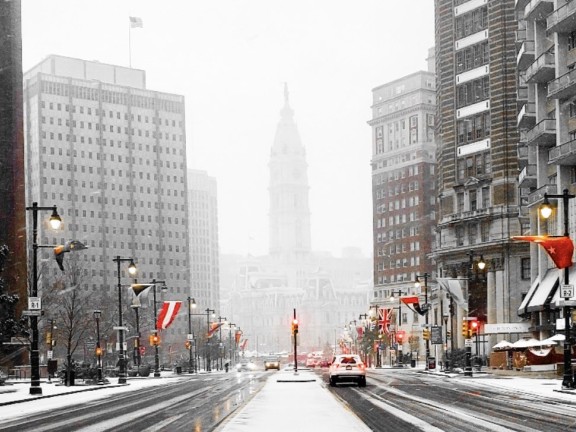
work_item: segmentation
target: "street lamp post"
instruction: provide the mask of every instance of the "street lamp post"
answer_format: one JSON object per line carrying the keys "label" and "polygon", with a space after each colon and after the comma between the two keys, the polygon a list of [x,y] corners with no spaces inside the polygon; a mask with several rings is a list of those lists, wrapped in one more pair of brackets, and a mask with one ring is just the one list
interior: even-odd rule
{"label": "street lamp post", "polygon": [[[402,338],[400,343],[397,339],[396,342],[398,346],[397,365],[403,364],[403,358],[402,360],[403,352],[403,343],[404,339]],[[401,306],[402,302],[401,299],[399,300],[398,317],[398,327],[397,334],[400,330],[401,332],[402,318]],[[407,294],[401,290],[392,290],[390,300],[394,302],[394,295],[397,294],[400,296]]]}
{"label": "street lamp post", "polygon": [[103,384],[102,363],[102,351],[100,343],[100,326],[101,310],[94,310],[93,313],[96,323],[96,327],[97,339],[96,343],[97,365],[97,384]]}
{"label": "street lamp post", "polygon": [[135,312],[136,324],[136,336],[134,345],[134,360],[136,364],[137,368],[139,368],[141,364],[140,341],[140,337],[139,312],[140,304],[132,304],[131,306]]}
{"label": "street lamp post", "polygon": [[[359,318],[358,319],[362,321],[364,329],[363,329],[365,333],[366,331],[367,324],[368,318],[368,314],[364,313],[365,314],[359,314]],[[361,343],[361,347],[365,349],[361,350],[363,351],[364,356],[363,360],[366,365],[367,363],[367,361],[366,356],[367,358],[366,349],[366,345],[364,341]]]}
{"label": "street lamp post", "polygon": [[191,323],[192,310],[196,308],[196,303],[194,298],[188,296],[188,331],[187,342],[189,343],[188,347],[189,353],[189,373],[193,373],[195,369],[193,363],[193,346],[194,338],[192,330],[192,321]]}
{"label": "street lamp post", "polygon": [[[563,310],[565,330],[564,350],[563,354],[564,368],[562,386],[565,389],[574,389],[574,381],[572,372],[571,357],[570,322],[571,308],[565,303]],[[569,199],[575,198],[576,196],[569,193],[568,189],[564,189],[562,195],[557,195],[544,193],[544,202],[540,208],[540,212],[543,218],[548,219],[553,212],[547,198],[562,199],[563,207],[563,215],[564,237],[569,237],[569,210],[568,205]],[[564,285],[569,286],[569,267],[564,267]]]}
{"label": "street lamp post", "polygon": [[[473,258],[477,254],[472,250],[467,253],[469,255],[468,278],[467,296],[468,316],[463,318],[467,321],[470,317],[470,295],[472,278],[473,276],[474,262]],[[473,376],[472,365],[471,365],[472,347],[471,340],[469,342],[468,339],[471,339],[470,331],[466,336],[465,357],[465,368],[464,375],[472,377]],[[478,270],[484,270],[485,266],[483,255],[480,255],[480,259],[477,264]]]}
{"label": "street lamp post", "polygon": [[233,323],[229,323],[229,366],[232,367],[233,365],[233,358],[232,339],[232,329],[235,328],[236,325]]}
{"label": "street lamp post", "polygon": [[218,351],[219,359],[219,365],[221,371],[223,367],[222,354],[223,349],[222,338],[222,324],[220,323],[225,323],[227,319],[228,318],[224,317],[219,316],[218,319],[218,323],[220,324],[219,329],[219,347]]}
{"label": "street lamp post", "polygon": [[125,384],[127,380],[126,357],[124,345],[124,329],[123,324],[122,301],[121,271],[120,264],[122,262],[129,262],[128,271],[130,275],[134,276],[136,272],[136,267],[133,258],[123,258],[117,255],[113,260],[117,265],[117,276],[118,298],[119,316],[118,321],[119,360],[119,377],[118,384]]}
{"label": "street lamp post", "polygon": [[207,324],[207,328],[206,349],[206,354],[205,358],[206,358],[205,362],[206,362],[205,368],[207,372],[211,372],[211,363],[210,342],[209,344],[210,338],[210,313],[215,314],[215,310],[213,310],[208,308],[204,311],[206,312]]}
{"label": "street lamp post", "polygon": [[[425,312],[425,326],[427,330],[429,330],[428,309],[428,278],[429,276],[427,272],[422,275],[416,275],[416,282],[415,280],[416,287],[420,287],[420,283],[419,278],[424,278],[424,282],[425,302],[424,306]],[[428,337],[425,342],[425,369],[429,370],[428,359],[430,356],[430,342]]]}
{"label": "street lamp post", "polygon": [[[32,285],[29,298],[29,310],[41,311],[41,303],[38,294],[38,259],[37,255],[39,246],[37,241],[38,231],[38,211],[53,211],[49,221],[50,225],[53,229],[59,229],[62,222],[55,205],[51,207],[40,207],[37,202],[33,202],[32,206],[26,208],[27,211],[31,210],[33,217],[32,243],[33,251],[33,268]],[[42,395],[42,390],[40,383],[39,348],[38,319],[38,315],[30,315],[30,324],[32,332],[31,349],[30,359],[31,365],[31,385],[29,394],[34,395]]]}

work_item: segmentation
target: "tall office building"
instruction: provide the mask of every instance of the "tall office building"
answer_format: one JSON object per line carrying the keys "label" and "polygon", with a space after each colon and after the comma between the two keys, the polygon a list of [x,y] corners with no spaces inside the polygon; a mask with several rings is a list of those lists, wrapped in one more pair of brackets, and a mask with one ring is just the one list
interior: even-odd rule
{"label": "tall office building", "polygon": [[[518,178],[519,165],[517,151],[518,140],[515,74],[516,62],[515,39],[516,26],[514,0],[491,1],[485,0],[435,0],[436,33],[437,121],[437,241],[433,254],[439,277],[461,280],[468,305],[455,311],[452,327],[458,335],[457,326],[463,316],[474,316],[487,323],[508,323],[518,321],[517,309],[530,282],[529,271],[530,263],[527,244],[511,241],[511,236],[524,232],[526,218],[521,212]],[[476,264],[482,260],[488,264],[484,273]],[[458,346],[463,347],[461,337]]]}
{"label": "tall office building", "polygon": [[[537,1],[518,0],[515,5],[518,18],[517,44],[518,50],[518,123],[521,131],[519,149],[522,164],[521,181],[530,218],[529,233],[536,234],[565,235],[565,223],[568,223],[568,234],[573,240],[576,233],[576,200],[568,198],[568,208],[564,207],[563,199],[550,199],[557,209],[547,222],[539,216],[538,208],[543,202],[544,194],[561,195],[567,189],[569,195],[576,193],[576,92],[576,1]],[[562,315],[560,287],[565,284],[564,273],[559,271],[543,249],[533,245],[530,253],[532,265],[530,274],[532,283],[530,289],[523,290],[525,297],[517,312],[528,319],[534,336],[544,339],[556,331],[555,323]],[[569,274],[569,284],[573,285],[576,280],[576,273],[573,265]]]}
{"label": "tall office building", "polygon": [[208,175],[205,171],[195,170],[188,170],[188,196],[190,228],[189,234],[190,256],[190,296],[195,299],[199,312],[207,308],[220,310],[219,273],[219,261],[217,187],[216,179]]}
{"label": "tall office building", "polygon": [[[370,304],[392,310],[398,307],[398,297],[391,299],[395,293],[410,294],[426,294],[415,288],[416,275],[428,274],[432,281],[433,267],[428,256],[432,250],[434,237],[435,215],[434,181],[435,177],[435,148],[434,135],[436,98],[435,93],[434,56],[432,51],[428,63],[429,70],[416,72],[373,89],[372,119],[368,122],[372,129],[372,163],[374,292]],[[395,318],[391,324],[409,332],[410,339],[423,341],[418,316],[404,307],[401,316],[394,314]]]}
{"label": "tall office building", "polygon": [[[27,180],[26,193],[28,202],[36,201],[43,206],[56,205],[64,222],[64,230],[56,233],[41,226],[38,239],[42,245],[62,244],[71,239],[79,240],[90,248],[64,259],[77,259],[82,269],[81,289],[89,292],[95,308],[102,309],[102,319],[114,322],[117,310],[118,274],[114,257],[134,258],[138,268],[138,282],[145,283],[153,279],[166,281],[169,297],[185,300],[189,292],[188,210],[184,97],[146,89],[144,71],[73,58],[51,55],[25,74],[24,87]],[[48,265],[42,283],[61,277],[61,272],[56,265]],[[121,285],[128,290],[132,281],[124,270],[128,263],[122,262]],[[185,330],[171,327],[162,335],[166,342]],[[42,256],[50,261],[51,249],[41,249]],[[142,331],[153,323],[141,323]]]}

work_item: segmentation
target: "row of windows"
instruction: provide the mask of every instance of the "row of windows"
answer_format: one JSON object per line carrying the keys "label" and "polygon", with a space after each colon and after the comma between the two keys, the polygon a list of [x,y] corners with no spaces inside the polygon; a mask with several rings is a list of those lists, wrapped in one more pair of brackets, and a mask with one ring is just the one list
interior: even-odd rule
{"label": "row of windows", "polygon": [[[131,221],[136,221],[154,223],[158,224],[159,223],[165,224],[165,223],[177,225],[179,224],[186,225],[186,218],[181,218],[169,216],[154,216],[141,214],[141,215],[129,213],[118,213],[118,220],[124,220],[124,216],[126,216],[126,220]],[[106,218],[116,219],[117,212],[115,212],[88,210],[81,210],[82,217],[91,218],[93,219],[97,217],[99,219]],[[72,217],[72,209],[68,209],[68,216]],[[75,216],[79,216],[78,210],[75,208]]]}
{"label": "row of windows", "polygon": [[415,236],[419,236],[421,232],[420,229],[420,225],[414,225],[416,226],[404,227],[396,229],[390,229],[389,231],[382,233],[378,233],[376,239],[377,242],[388,242],[394,240],[398,240]]}
{"label": "row of windows", "polygon": [[[114,148],[115,144],[117,148],[122,148],[122,144],[126,150],[131,149],[135,151],[137,147],[139,152],[145,151],[148,152],[170,154],[176,155],[177,151],[175,147],[169,146],[164,147],[161,145],[141,144],[143,143],[126,142],[103,139],[96,138],[95,141],[98,146],[101,142],[105,148],[109,143],[109,147]],[[178,152],[178,156],[184,156],[184,150],[181,148]],[[92,137],[88,137],[88,144],[93,144]],[[46,154],[46,146],[42,146],[42,150],[43,154]],[[84,143],[84,136],[81,136],[81,142]],[[68,148],[65,155],[70,156]],[[73,155],[77,156],[76,150],[73,150]],[[58,154],[62,155],[61,149]],[[63,144],[68,144],[64,142],[60,139]],[[50,154],[54,154],[52,149]]]}
{"label": "row of windows", "polygon": [[487,41],[470,46],[456,52],[456,72],[457,74],[468,71],[489,63],[489,46]]}
{"label": "row of windows", "polygon": [[184,105],[182,102],[138,95],[93,88],[48,81],[41,81],[41,92],[48,94],[52,94],[62,96],[70,96],[74,98],[83,99],[108,103],[145,108],[162,111],[177,113],[184,113]]}
{"label": "row of windows", "polygon": [[458,159],[457,179],[460,183],[471,177],[482,177],[491,173],[491,157],[490,152],[482,152]]}
{"label": "row of windows", "polygon": [[488,22],[488,11],[487,7],[481,7],[460,16],[456,17],[455,28],[455,39],[460,39],[478,32],[487,28]]}
{"label": "row of windows", "polygon": [[484,76],[484,77],[467,82],[457,87],[457,107],[460,108],[485,100],[489,99],[490,90],[489,87],[489,76]]}
{"label": "row of windows", "polygon": [[[132,170],[112,169],[89,166],[87,167],[82,165],[79,170],[77,165],[66,164],[66,171],[70,172],[71,171],[91,174],[104,175],[104,176],[109,175],[113,176],[124,177],[124,172],[126,178],[137,178],[137,172]],[[53,170],[64,171],[64,164],[60,163],[51,162],[49,168]],[[43,161],[43,168],[48,170],[48,163]],[[56,185],[56,179],[51,177],[51,184]],[[48,184],[46,177],[43,177],[43,184]],[[180,182],[181,183],[185,183],[182,177]],[[166,189],[168,191],[168,195],[170,195],[170,189]],[[174,194],[177,195],[177,190],[174,190]],[[163,193],[164,189],[161,189],[161,193]],[[173,169],[177,169],[175,165]],[[181,190],[181,195],[184,195]],[[169,168],[168,163],[167,164],[167,168]]]}
{"label": "row of windows", "polygon": [[[135,130],[134,128],[129,129],[124,126],[124,132],[122,132],[122,127],[118,126],[114,127],[113,125],[109,125],[109,132],[113,133],[150,138],[170,140],[170,136],[172,137],[172,141],[184,142],[184,136],[182,135],[172,134],[153,131],[151,132],[147,130],[142,133],[143,131],[139,129]],[[56,135],[60,141],[62,139],[63,134],[50,131],[50,139],[55,139]],[[69,141],[72,136],[72,142],[77,142],[76,135],[74,134],[66,134],[66,140]],[[92,130],[92,122],[86,122],[87,129]],[[43,138],[48,138],[48,131],[43,130]],[[96,122],[95,127],[96,132],[100,130],[100,124]],[[46,124],[46,118],[42,116],[42,123]],[[80,128],[84,128],[84,122],[80,121]],[[102,125],[102,131],[106,131],[106,125]],[[50,125],[54,119],[50,116]],[[59,125],[62,119],[58,119]]]}
{"label": "row of windows", "polygon": [[[468,224],[468,241],[467,245],[471,245],[488,242],[490,241],[490,222],[481,222],[479,229],[477,224]],[[456,246],[466,246],[465,242],[466,236],[465,237],[466,230],[464,226],[458,225],[455,230],[456,242]],[[480,230],[480,235],[478,235],[478,230]]]}
{"label": "row of windows", "polygon": [[389,181],[394,181],[408,177],[415,176],[419,175],[420,171],[418,165],[414,165],[406,168],[397,169],[392,171],[378,174],[374,176],[375,184],[378,185],[383,184]]}
{"label": "row of windows", "polygon": [[[418,211],[401,214],[397,214],[393,216],[388,216],[388,226],[392,226],[406,223],[416,221],[418,218],[418,212]],[[386,227],[386,218],[382,217],[377,219],[377,228],[382,228]]]}
{"label": "row of windows", "polygon": [[403,209],[418,206],[420,202],[419,200],[419,196],[413,196],[415,197],[404,198],[400,200],[396,200],[388,202],[388,204],[382,204],[377,206],[377,213],[381,214],[387,211],[391,211]]}
{"label": "row of windows", "polygon": [[486,186],[479,189],[471,189],[466,192],[468,193],[461,192],[457,193],[456,198],[456,211],[459,213],[466,211],[474,211],[480,208],[486,209],[490,207],[490,186]]}
{"label": "row of windows", "polygon": [[391,260],[387,263],[384,261],[379,262],[377,265],[377,270],[382,271],[388,269],[394,269],[399,268],[412,267],[420,265],[420,256],[413,256],[415,257],[410,257],[410,261],[406,258],[401,259]]}
{"label": "row of windows", "polygon": [[376,189],[376,199],[381,199],[386,197],[386,195],[390,197],[397,195],[403,194],[407,192],[415,191],[419,190],[419,181],[411,181],[408,183],[397,184],[396,186],[387,188],[388,194],[386,193],[386,189]]}
{"label": "row of windows", "polygon": [[386,159],[379,160],[373,167],[373,169],[380,169],[397,165],[404,164],[409,161],[414,160],[418,157],[418,153],[415,151],[403,153],[399,155],[393,156]]}
{"label": "row of windows", "polygon": [[[148,123],[155,125],[162,126],[162,120],[164,120],[164,125],[169,126],[183,128],[183,122],[181,119],[177,122],[173,119],[171,120],[154,117],[150,117],[146,115],[136,114],[130,114],[126,113],[122,116],[120,111],[116,111],[108,110],[108,117],[111,118],[121,119],[141,122]],[[48,106],[50,110],[62,111],[63,106],[66,112],[71,112],[74,114],[78,111],[79,114],[85,114],[92,116],[93,111],[95,116],[101,116],[105,119],[107,111],[104,109],[101,110],[97,108],[85,107],[81,105],[73,105],[51,102],[47,102],[43,100],[41,102],[41,106],[44,110]]]}
{"label": "row of windows", "polygon": [[457,121],[457,144],[461,145],[478,141],[489,137],[491,130],[491,120],[489,112],[485,112]]}

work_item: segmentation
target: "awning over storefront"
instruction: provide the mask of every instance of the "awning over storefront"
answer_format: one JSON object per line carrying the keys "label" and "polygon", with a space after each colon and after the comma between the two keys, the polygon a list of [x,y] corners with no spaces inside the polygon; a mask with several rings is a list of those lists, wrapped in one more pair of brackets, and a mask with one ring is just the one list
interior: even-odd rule
{"label": "awning over storefront", "polygon": [[557,294],[562,272],[561,270],[554,268],[547,271],[542,280],[536,279],[520,306],[518,311],[519,315],[524,315],[529,312],[539,311],[543,310],[545,306],[549,305],[555,294]]}

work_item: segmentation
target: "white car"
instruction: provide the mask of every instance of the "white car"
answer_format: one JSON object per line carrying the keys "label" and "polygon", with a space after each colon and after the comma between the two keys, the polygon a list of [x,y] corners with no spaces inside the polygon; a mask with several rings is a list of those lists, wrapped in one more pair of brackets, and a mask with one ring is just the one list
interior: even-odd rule
{"label": "white car", "polygon": [[359,387],[366,387],[366,368],[360,356],[352,354],[345,354],[343,355],[335,355],[329,369],[329,382],[331,386],[335,386],[339,382],[356,382]]}

